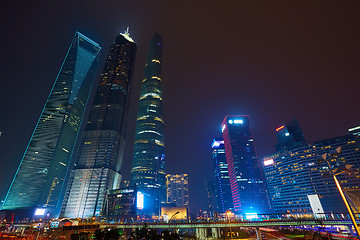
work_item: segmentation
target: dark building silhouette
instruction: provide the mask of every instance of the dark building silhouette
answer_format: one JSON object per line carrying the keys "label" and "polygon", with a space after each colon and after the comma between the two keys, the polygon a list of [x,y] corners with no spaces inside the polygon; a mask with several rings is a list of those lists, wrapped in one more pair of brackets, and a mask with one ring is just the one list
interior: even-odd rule
{"label": "dark building silhouette", "polygon": [[111,47],[95,95],[93,103],[91,107],[86,127],[80,141],[78,151],[75,157],[75,161],[76,165],[70,174],[70,178],[60,216],[72,218],[88,218],[94,216],[103,216],[106,195],[108,190],[120,188],[121,176],[121,168],[123,159],[124,149],[126,144],[125,135],[133,71],[136,54],[136,45],[129,35],[128,30],[126,32],[117,36],[114,43]]}
{"label": "dark building silhouette", "polygon": [[214,218],[216,214],[217,212],[218,214],[218,198],[217,193],[215,189],[216,188],[214,182],[210,180],[206,180],[204,183],[205,187],[206,200],[206,204],[205,211],[207,212],[208,216]]}
{"label": "dark building silhouette", "polygon": [[37,211],[37,215],[49,214],[55,217],[59,214],[66,182],[68,169],[71,164],[70,160],[72,155],[92,87],[100,50],[100,46],[82,34],[77,32],[73,40],[44,107],[12,183],[6,197],[2,209],[36,208],[38,207],[46,209]]}
{"label": "dark building silhouette", "polygon": [[137,221],[137,192],[136,188],[120,188],[122,189],[110,190],[107,199],[108,203],[107,204],[107,216],[110,221]]}
{"label": "dark building silhouette", "polygon": [[295,119],[290,122],[286,123],[284,123],[279,127],[276,130],[276,135],[278,140],[278,144],[276,146],[276,150],[284,149],[302,145],[306,144],[306,142],[303,135],[300,127],[297,120]]}
{"label": "dark building silhouette", "polygon": [[223,138],[215,138],[212,143],[211,148],[212,146],[212,155],[213,157],[215,170],[214,171],[215,180],[214,184],[216,196],[216,211],[219,213],[224,213],[228,210],[233,210],[233,204],[229,176],[228,167],[225,150],[224,142]]}
{"label": "dark building silhouette", "polygon": [[164,129],[163,111],[162,102],[163,100],[162,89],[161,66],[162,62],[162,39],[159,34],[155,33],[150,43],[147,62],[145,66],[144,77],[142,84],[139,102],[138,112],[136,125],[136,129],[134,149],[134,156],[131,174],[131,185],[135,186],[146,195],[146,199],[151,199],[144,204],[143,214],[148,216],[160,214],[160,204],[166,202],[166,191],[164,166],[165,162]]}
{"label": "dark building silhouette", "polygon": [[251,134],[249,117],[244,115],[237,115],[233,116],[226,116],[222,124],[222,129],[227,162],[234,209],[235,212],[244,215],[248,213],[257,213],[261,214],[269,212],[269,202],[265,182],[265,178],[256,153],[254,141]]}

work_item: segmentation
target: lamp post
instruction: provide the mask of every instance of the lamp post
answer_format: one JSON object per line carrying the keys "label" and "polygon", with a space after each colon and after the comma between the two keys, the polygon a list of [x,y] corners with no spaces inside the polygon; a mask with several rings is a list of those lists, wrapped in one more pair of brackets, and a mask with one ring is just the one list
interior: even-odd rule
{"label": "lamp post", "polygon": [[226,211],[226,214],[228,218],[229,224],[230,238],[231,240],[232,236],[231,224],[230,221],[231,211]]}
{"label": "lamp post", "polygon": [[169,230],[171,227],[171,223],[170,222],[172,218],[176,215],[180,213],[178,210],[177,212],[176,212],[170,217],[168,221],[169,226]]}
{"label": "lamp post", "polygon": [[180,213],[178,210],[177,212],[172,215],[169,220],[169,223],[171,219],[176,215]]}
{"label": "lamp post", "polygon": [[[351,209],[347,199],[346,198],[344,193],[338,180],[336,176],[345,172],[349,171],[350,169],[353,165],[347,164],[349,165],[345,165],[345,169],[341,171],[336,173],[337,169],[333,170],[330,164],[329,160],[332,160],[337,158],[341,151],[341,147],[338,147],[335,152],[334,152],[330,154],[326,153],[321,156],[323,157],[319,159],[318,162],[319,163],[326,161],[328,165],[329,169],[329,173],[333,178],[344,203],[349,213],[352,222],[356,232],[359,239],[360,235],[360,232],[358,227]],[[326,158],[330,156],[330,159]]]}

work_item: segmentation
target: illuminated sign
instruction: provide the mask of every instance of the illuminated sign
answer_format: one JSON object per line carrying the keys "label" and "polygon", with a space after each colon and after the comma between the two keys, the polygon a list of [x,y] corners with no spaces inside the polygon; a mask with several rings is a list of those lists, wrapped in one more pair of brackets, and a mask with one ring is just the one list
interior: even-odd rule
{"label": "illuminated sign", "polygon": [[225,123],[222,127],[222,131],[223,133],[226,127]]}
{"label": "illuminated sign", "polygon": [[286,126],[283,125],[278,128],[276,128],[276,131],[278,131],[284,128]]}
{"label": "illuminated sign", "polygon": [[291,135],[287,132],[285,132],[285,136],[288,136]]}
{"label": "illuminated sign", "polygon": [[124,193],[131,193],[135,191],[132,189],[124,189],[119,192]]}
{"label": "illuminated sign", "polygon": [[59,221],[55,221],[51,222],[50,228],[51,226],[51,228],[55,228],[59,227],[60,223]]}
{"label": "illuminated sign", "polygon": [[243,120],[241,119],[237,119],[231,120],[232,119],[228,120],[228,123],[231,124],[243,124]]}
{"label": "illuminated sign", "polygon": [[45,209],[41,208],[37,208],[35,212],[35,216],[43,216],[45,213]]}
{"label": "illuminated sign", "polygon": [[349,131],[352,132],[350,131],[360,130],[360,126],[359,126],[357,127],[356,127],[348,129],[348,131]]}
{"label": "illuminated sign", "polygon": [[217,147],[218,147],[222,144],[224,144],[224,141],[218,141],[214,140],[212,144],[212,148]]}
{"label": "illuminated sign", "polygon": [[264,161],[264,165],[266,166],[274,164],[274,163],[273,159],[269,159]]}
{"label": "illuminated sign", "polygon": [[144,194],[140,192],[137,192],[137,208],[141,210],[144,208]]}
{"label": "illuminated sign", "polygon": [[257,219],[258,218],[258,214],[256,213],[245,213],[246,217],[244,218],[249,219]]}

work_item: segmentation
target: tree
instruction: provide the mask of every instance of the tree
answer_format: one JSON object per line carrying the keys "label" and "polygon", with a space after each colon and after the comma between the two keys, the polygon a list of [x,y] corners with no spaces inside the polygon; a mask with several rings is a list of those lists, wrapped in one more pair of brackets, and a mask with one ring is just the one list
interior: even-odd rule
{"label": "tree", "polygon": [[109,228],[107,229],[99,229],[94,232],[95,238],[95,239],[100,240],[118,240],[120,237],[120,235],[117,229],[113,228]]}
{"label": "tree", "polygon": [[88,232],[78,232],[80,233],[75,233],[71,234],[70,239],[73,240],[89,240],[90,238],[90,233]]}

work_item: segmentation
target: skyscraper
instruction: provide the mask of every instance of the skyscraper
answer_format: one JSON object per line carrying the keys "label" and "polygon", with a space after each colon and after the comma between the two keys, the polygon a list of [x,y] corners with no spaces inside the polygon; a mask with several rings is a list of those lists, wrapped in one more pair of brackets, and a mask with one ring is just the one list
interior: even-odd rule
{"label": "skyscraper", "polygon": [[215,216],[215,212],[219,213],[219,206],[217,193],[215,189],[215,185],[213,181],[209,180],[207,180],[203,183],[205,183],[206,204],[206,206],[204,210],[207,212],[209,217],[213,217]]}
{"label": "skyscraper", "polygon": [[244,215],[247,213],[268,213],[269,209],[269,203],[263,173],[255,149],[255,145],[251,133],[249,116],[241,115],[235,116],[226,116],[222,124],[222,129],[226,155],[228,167],[230,183],[233,201],[234,209],[236,212]]}
{"label": "skyscraper", "polygon": [[166,177],[167,200],[167,203],[174,203],[176,207],[189,207],[189,188],[188,190],[189,183],[188,178],[188,174],[167,174]]}
{"label": "skyscraper", "polygon": [[128,30],[124,33],[117,36],[114,43],[111,47],[96,92],[84,133],[83,132],[75,159],[76,166],[71,172],[61,213],[61,216],[73,218],[85,218],[102,215],[107,191],[112,189],[116,189],[120,187],[121,175],[121,168],[125,145],[125,134],[128,111],[130,89],[136,52],[136,45],[129,35]]}
{"label": "skyscraper", "polygon": [[215,190],[217,198],[216,211],[221,212],[219,213],[224,213],[228,210],[233,209],[233,204],[230,183],[228,167],[225,150],[224,141],[222,138],[216,138],[211,145],[212,149],[212,154],[214,162],[215,169],[214,173],[215,177]]}
{"label": "skyscraper", "polygon": [[48,213],[57,214],[61,206],[65,183],[68,169],[71,164],[70,160],[72,155],[92,86],[98,60],[100,50],[100,46],[85,36],[77,32],[70,47],[48,98],[36,126],[7,195],[2,209],[11,209],[45,207]]}
{"label": "skyscraper", "polygon": [[289,148],[296,146],[300,146],[306,144],[306,142],[303,135],[298,122],[296,119],[295,119],[290,122],[286,123],[283,123],[280,127],[276,128],[276,135],[278,140],[278,144],[276,146],[276,150],[284,149]]}
{"label": "skyscraper", "polygon": [[162,39],[160,35],[155,33],[150,43],[147,62],[145,66],[144,77],[142,84],[140,96],[136,127],[133,163],[131,173],[131,185],[135,186],[146,195],[146,198],[151,200],[144,204],[143,214],[147,215],[159,215],[161,202],[166,203],[166,191],[164,165],[165,150],[164,143],[164,127],[162,101],[162,80],[161,75],[162,53]]}

